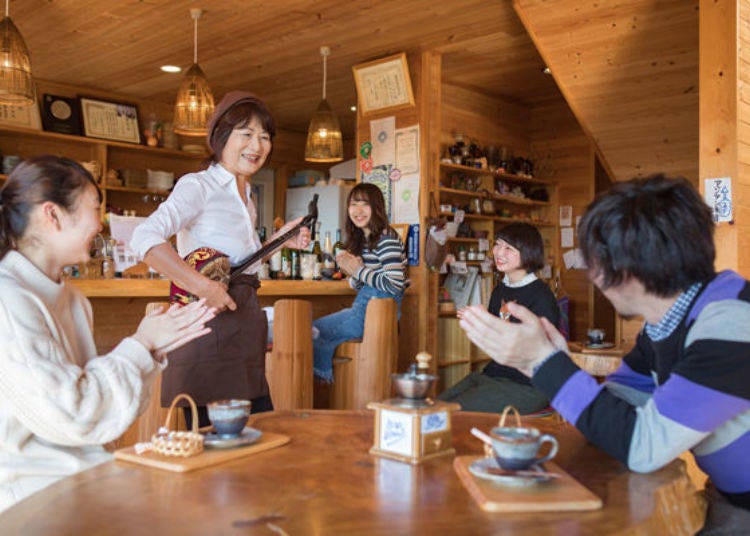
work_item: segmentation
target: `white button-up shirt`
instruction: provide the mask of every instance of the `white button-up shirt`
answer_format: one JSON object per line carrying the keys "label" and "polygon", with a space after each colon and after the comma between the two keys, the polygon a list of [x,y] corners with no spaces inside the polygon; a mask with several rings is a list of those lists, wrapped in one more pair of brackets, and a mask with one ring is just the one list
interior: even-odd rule
{"label": "white button-up shirt", "polygon": [[[219,164],[213,164],[206,170],[188,174],[179,179],[170,195],[133,233],[130,244],[131,248],[141,260],[152,247],[167,242],[168,238],[176,234],[178,254],[183,258],[198,247],[210,247],[228,255],[233,266],[259,249],[261,244],[255,228],[256,213],[248,185],[247,194],[248,204],[244,204],[238,192],[234,176]],[[258,263],[246,269],[244,273],[255,273],[259,267]]]}

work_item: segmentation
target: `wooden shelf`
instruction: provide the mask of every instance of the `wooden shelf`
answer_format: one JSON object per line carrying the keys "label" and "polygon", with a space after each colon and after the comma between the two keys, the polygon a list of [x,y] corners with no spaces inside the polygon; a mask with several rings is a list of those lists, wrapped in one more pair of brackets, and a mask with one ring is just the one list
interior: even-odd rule
{"label": "wooden shelf", "polygon": [[491,199],[505,202],[517,205],[521,205],[545,207],[550,205],[550,203],[546,201],[540,201],[509,195],[503,195],[495,193],[489,193],[489,196],[486,192],[464,190],[444,187],[439,187],[439,193],[451,196],[456,196],[485,199]]}
{"label": "wooden shelf", "polygon": [[152,195],[156,195],[167,196],[171,193],[169,191],[135,187],[113,186],[108,185],[104,188],[109,191],[115,191],[133,193],[144,195],[145,194]]}
{"label": "wooden shelf", "polygon": [[444,163],[440,163],[440,167],[447,170],[458,171],[478,175],[490,175],[501,178],[505,180],[550,186],[555,185],[550,181],[529,177],[506,173],[501,171],[491,171],[488,169],[475,168],[461,165]]}
{"label": "wooden shelf", "polygon": [[[506,217],[475,214],[465,214],[463,219],[470,220],[483,220],[504,223],[524,222],[538,227],[555,227],[554,223],[543,221],[537,221],[529,219],[525,219],[514,217]],[[440,216],[447,217],[453,217],[455,213],[449,212],[438,213]],[[468,240],[477,240],[475,239],[465,239]]]}
{"label": "wooden shelf", "polygon": [[51,132],[7,125],[1,125],[0,132],[12,133],[17,137],[28,137],[43,140],[55,140],[67,143],[75,143],[85,145],[98,145],[108,147],[112,147],[159,155],[201,160],[206,158],[207,154],[203,153],[193,153],[179,150],[155,147],[151,147],[144,145],[94,138]]}
{"label": "wooden shelf", "polygon": [[465,238],[453,237],[449,237],[448,242],[470,243],[478,243],[479,239],[477,238]]}

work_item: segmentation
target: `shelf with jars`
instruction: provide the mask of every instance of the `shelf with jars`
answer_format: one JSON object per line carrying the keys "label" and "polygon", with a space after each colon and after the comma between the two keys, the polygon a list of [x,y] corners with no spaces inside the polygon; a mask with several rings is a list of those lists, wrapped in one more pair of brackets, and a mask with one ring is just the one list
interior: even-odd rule
{"label": "shelf with jars", "polygon": [[[0,124],[0,153],[5,159],[16,157],[18,161],[33,156],[48,154],[64,156],[81,163],[88,169],[99,183],[103,193],[102,220],[108,207],[116,211],[126,211],[141,216],[149,215],[169,193],[165,188],[147,188],[147,183],[131,184],[122,177],[122,170],[135,170],[144,177],[148,170],[160,171],[177,177],[201,169],[206,154],[156,147],[63,134]],[[0,176],[4,182],[10,169],[2,169],[7,174]]]}
{"label": "shelf with jars", "polygon": [[[545,244],[545,256],[550,269],[556,256],[555,246],[557,233],[556,216],[556,186],[554,182],[533,176],[534,165],[529,159],[485,155],[473,142],[468,148],[453,146],[445,150],[446,157],[438,164],[439,180],[437,192],[440,216],[447,218],[449,259],[462,264],[461,270],[478,270],[475,284],[479,285],[481,298],[486,306],[491,292],[501,275],[495,271],[492,250],[495,234],[507,224],[522,222],[538,227]],[[441,379],[440,390],[448,388],[473,371],[481,370],[491,358],[470,342],[461,328],[455,312],[439,299],[438,326],[438,372]],[[438,286],[442,289],[446,282],[447,275],[439,275]]]}

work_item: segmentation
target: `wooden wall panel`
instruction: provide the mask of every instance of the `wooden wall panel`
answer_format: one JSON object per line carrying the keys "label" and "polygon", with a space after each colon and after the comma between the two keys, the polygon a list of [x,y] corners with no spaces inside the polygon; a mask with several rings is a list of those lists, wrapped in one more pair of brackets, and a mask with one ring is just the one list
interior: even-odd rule
{"label": "wooden wall panel", "polygon": [[516,11],[582,127],[594,143],[609,174],[617,181],[658,172],[682,175],[695,182],[698,171],[698,0],[632,0],[628,2],[580,2],[576,0],[513,0]]}
{"label": "wooden wall panel", "polygon": [[[594,191],[593,147],[565,102],[561,100],[535,106],[530,110],[530,133],[531,149],[536,164],[540,169],[540,178],[554,180],[557,185],[557,200],[559,205],[572,205],[574,218],[581,215],[589,202],[593,199]],[[566,270],[562,261],[563,250],[560,249],[556,264],[560,269],[563,288],[570,298],[570,310],[569,314],[571,334],[571,340],[584,340],[590,320],[589,285],[585,270]]]}
{"label": "wooden wall panel", "polygon": [[529,149],[528,127],[529,115],[527,107],[511,102],[491,97],[476,91],[447,83],[443,85],[441,150],[455,142],[453,136],[457,133],[462,133],[470,138],[475,139],[483,146],[493,144],[499,147],[506,145],[517,155],[527,156]]}

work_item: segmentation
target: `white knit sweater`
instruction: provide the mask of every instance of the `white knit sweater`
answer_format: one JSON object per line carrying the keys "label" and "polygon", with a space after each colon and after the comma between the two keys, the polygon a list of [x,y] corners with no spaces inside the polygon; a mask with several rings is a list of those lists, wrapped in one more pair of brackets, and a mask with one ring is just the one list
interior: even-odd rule
{"label": "white knit sweater", "polygon": [[97,357],[93,336],[92,308],[87,299],[73,286],[53,282],[20,253],[11,250],[0,262],[0,512],[24,497],[64,477],[111,459],[101,445],[119,437],[145,408],[153,383],[162,367],[140,343],[128,337],[108,354]]}

